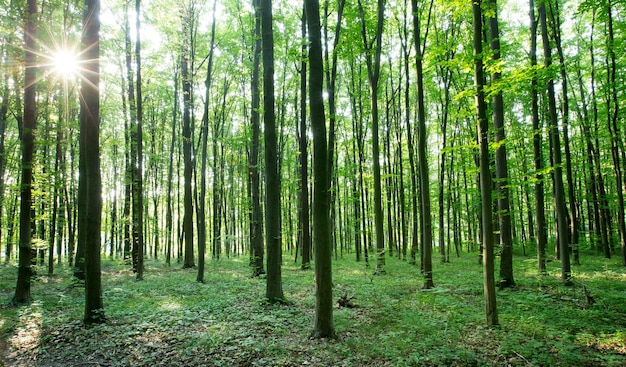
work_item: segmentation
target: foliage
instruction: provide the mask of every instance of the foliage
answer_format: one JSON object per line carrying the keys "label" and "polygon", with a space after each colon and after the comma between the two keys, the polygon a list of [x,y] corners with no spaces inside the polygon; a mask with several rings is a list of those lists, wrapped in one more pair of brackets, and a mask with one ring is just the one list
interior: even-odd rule
{"label": "foliage", "polygon": [[[291,301],[288,305],[271,305],[264,302],[264,285],[262,280],[250,278],[246,261],[237,259],[208,263],[205,284],[194,282],[195,271],[167,267],[158,262],[147,262],[146,280],[138,283],[127,266],[111,261],[104,261],[104,296],[108,319],[107,324],[85,327],[80,321],[84,299],[80,285],[70,280],[67,268],[60,276],[36,278],[32,289],[38,301],[20,308],[4,306],[0,310],[0,345],[6,346],[2,359],[7,366],[101,365],[112,366],[259,366],[263,365],[280,366],[442,366],[618,366],[626,364],[626,309],[623,295],[626,290],[626,274],[615,260],[593,260],[573,270],[578,283],[573,287],[560,287],[558,262],[548,263],[549,276],[536,276],[534,259],[516,257],[518,287],[498,293],[501,328],[483,328],[481,270],[472,256],[466,256],[445,264],[435,264],[435,271],[440,274],[437,289],[421,290],[421,281],[414,267],[395,259],[388,260],[386,277],[377,277],[359,264],[347,259],[335,261],[334,285],[336,298],[345,292],[353,297],[359,308],[342,308],[335,303],[335,322],[338,340],[311,340],[307,338],[314,315],[314,288],[312,274],[293,264],[285,266],[284,287]],[[8,303],[16,270],[11,266],[1,266],[0,288],[3,306]],[[597,302],[585,308],[582,285],[587,287]]]}

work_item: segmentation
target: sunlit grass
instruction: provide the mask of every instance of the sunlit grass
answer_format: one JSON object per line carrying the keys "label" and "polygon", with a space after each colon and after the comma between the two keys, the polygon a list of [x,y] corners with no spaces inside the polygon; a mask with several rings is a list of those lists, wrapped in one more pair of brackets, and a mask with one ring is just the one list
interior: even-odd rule
{"label": "sunlit grass", "polygon": [[[80,322],[83,310],[83,290],[71,278],[71,270],[62,267],[53,279],[42,275],[33,282],[33,295],[38,302],[29,309],[2,309],[0,329],[6,339],[24,334],[22,315],[35,314],[32,349],[20,349],[15,355],[24,357],[35,354],[39,360],[49,360],[59,364],[68,358],[114,366],[150,366],[177,362],[183,365],[218,365],[243,365],[262,360],[268,365],[419,366],[465,366],[469,365],[554,366],[622,366],[626,361],[626,312],[623,279],[626,272],[617,262],[585,257],[582,266],[575,268],[575,286],[561,286],[559,262],[550,262],[548,276],[537,275],[534,259],[515,257],[516,288],[497,292],[501,327],[495,330],[484,327],[482,284],[482,269],[473,255],[451,259],[449,264],[434,263],[435,289],[422,290],[423,278],[418,268],[396,259],[387,259],[387,276],[373,275],[373,269],[347,255],[334,263],[334,298],[346,293],[358,307],[352,309],[335,306],[334,319],[339,338],[335,341],[308,340],[314,320],[315,291],[313,270],[303,271],[293,261],[285,261],[283,268],[283,287],[290,305],[269,305],[264,302],[265,280],[251,278],[246,258],[206,261],[205,284],[195,282],[197,269],[182,270],[178,264],[168,267],[160,262],[146,261],[145,281],[136,282],[133,272],[122,262],[103,260],[103,296],[108,324],[84,328]],[[7,303],[10,299],[16,268],[0,267],[0,288]],[[583,284],[597,300],[593,305],[585,305]]]}

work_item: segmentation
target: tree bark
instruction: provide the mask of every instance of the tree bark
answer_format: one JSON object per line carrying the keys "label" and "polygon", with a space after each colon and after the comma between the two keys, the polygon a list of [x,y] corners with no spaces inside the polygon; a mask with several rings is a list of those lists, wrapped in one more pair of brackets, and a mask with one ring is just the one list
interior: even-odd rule
{"label": "tree bark", "polygon": [[[374,221],[376,245],[376,274],[385,274],[385,263],[384,222],[382,204],[382,195],[380,161],[379,126],[379,107],[378,100],[382,45],[382,41],[384,21],[385,0],[377,0],[377,23],[375,37],[375,44],[372,50],[372,45],[368,39],[366,27],[366,20],[362,3],[358,0],[361,20],[361,31],[368,73],[368,78],[370,89],[370,96],[372,140],[373,179],[374,183]],[[372,59],[372,52],[375,54]]]}
{"label": "tree bark", "polygon": [[[300,89],[301,97],[299,126],[298,130],[299,148],[299,171],[300,175],[299,192],[299,220],[300,236],[299,240],[302,256],[301,269],[305,270],[310,269],[312,242],[310,224],[308,165],[307,132],[306,122],[307,114],[307,59],[308,57],[307,46],[304,40],[306,36],[306,27],[307,23],[306,10],[307,4],[304,4],[301,27],[301,35],[303,40],[302,49],[302,57],[300,73]],[[317,10],[319,13],[319,2]]]}
{"label": "tree bark", "polygon": [[260,90],[259,81],[261,50],[262,45],[261,36],[261,23],[260,0],[254,0],[255,16],[254,46],[253,53],[253,68],[251,84],[251,92],[252,96],[251,109],[251,124],[252,136],[249,157],[249,168],[250,194],[251,198],[250,221],[251,264],[252,268],[253,276],[258,276],[265,273],[264,266],[263,214],[260,201],[260,179],[258,163],[260,141]]}
{"label": "tree bark", "polygon": [[[197,281],[203,284],[204,278],[205,255],[207,238],[206,233],[206,176],[208,151],[207,153],[209,125],[209,110],[210,92],[212,81],[212,75],[215,35],[215,22],[216,0],[213,1],[213,11],[209,52],[207,64],[207,74],[205,80],[205,97],[203,117],[203,122],[201,142],[201,151],[200,190],[198,226],[198,268]],[[217,170],[216,153],[214,148],[213,176],[216,176]],[[214,207],[220,198],[214,198]],[[216,144],[217,137],[213,136],[213,144]],[[214,185],[219,185],[215,181],[219,181],[214,178]],[[214,236],[219,235],[214,232]]]}
{"label": "tree bark", "polygon": [[494,271],[493,215],[492,210],[492,190],[488,139],[489,133],[489,126],[487,116],[487,107],[485,102],[484,83],[484,69],[483,62],[482,33],[483,18],[481,6],[482,1],[472,1],[473,24],[474,66],[474,79],[476,94],[476,109],[478,124],[477,128],[480,153],[479,159],[482,227],[483,265],[483,279],[485,303],[485,313],[488,326],[495,326],[499,325],[496,301]]}
{"label": "tree bark", "polygon": [[[493,109],[493,118],[495,142],[497,146],[495,154],[497,202],[499,218],[499,226],[501,251],[500,274],[500,279],[499,286],[503,288],[510,287],[515,285],[513,270],[513,243],[511,218],[510,197],[506,144],[504,120],[504,105],[502,91],[503,90],[499,89],[492,97]],[[488,20],[490,39],[490,47],[493,54],[492,59],[497,64],[500,59],[500,35],[498,21],[497,0],[489,0],[489,5],[493,14]],[[495,71],[492,75],[492,80],[495,85],[501,80],[501,72]]]}
{"label": "tree bark", "polygon": [[309,79],[309,93],[314,155],[313,161],[314,177],[313,226],[315,245],[315,273],[316,295],[316,309],[315,324],[312,336],[316,338],[332,338],[336,337],[333,322],[332,277],[332,240],[330,224],[330,183],[328,175],[329,171],[328,159],[332,159],[328,155],[323,94],[323,71],[319,7],[319,0],[305,0],[307,22],[309,31],[309,60],[310,64]]}
{"label": "tree bark", "polygon": [[169,159],[167,179],[167,197],[166,220],[166,265],[171,265],[172,250],[173,244],[173,217],[172,198],[173,178],[174,156],[174,151],[176,144],[176,130],[178,115],[178,90],[179,86],[178,67],[175,67],[174,77],[173,79],[174,85],[172,121],[170,146],[169,151]]}
{"label": "tree bark", "polygon": [[[539,117],[538,78],[534,73],[531,83],[531,108],[532,112],[531,116],[533,129],[533,146],[535,177],[536,181],[534,185],[535,199],[535,211],[537,227],[536,243],[537,247],[537,261],[539,274],[546,274],[546,254],[547,234],[545,214],[543,170],[542,141],[542,136]],[[535,9],[534,0],[529,0],[530,10],[531,38],[530,59],[531,67],[534,68],[537,64],[537,20],[535,14]]]}
{"label": "tree bark", "polygon": [[37,4],[35,0],[27,0],[28,11],[25,17],[26,22],[24,36],[25,48],[24,65],[25,69],[24,86],[24,112],[21,129],[22,147],[22,157],[20,213],[19,252],[18,277],[14,296],[12,300],[12,304],[25,304],[31,301],[31,245],[32,238],[31,223],[32,189],[33,174],[32,169],[35,146],[34,141],[34,131],[36,127],[36,80],[37,76],[36,45],[37,29],[36,25],[37,9]]}
{"label": "tree bark", "polygon": [[281,184],[278,166],[278,149],[275,108],[274,81],[274,48],[272,4],[272,0],[260,0],[261,11],[262,41],[263,73],[263,100],[264,122],[266,190],[266,204],[265,208],[266,224],[267,262],[266,297],[269,302],[284,302],[281,274],[281,256],[282,248],[281,225]]}
{"label": "tree bark", "polygon": [[143,200],[143,107],[142,84],[141,63],[140,8],[141,0],[135,0],[135,25],[136,37],[135,41],[136,101],[136,121],[130,121],[136,126],[131,128],[135,133],[136,161],[133,165],[135,172],[133,176],[133,231],[135,239],[134,243],[137,262],[136,267],[136,280],[143,280],[144,263],[144,249],[145,243],[144,239]]}
{"label": "tree bark", "polygon": [[84,235],[79,234],[79,239],[85,240],[85,304],[84,323],[88,324],[105,322],[105,317],[102,299],[101,274],[101,220],[102,208],[99,139],[99,96],[100,68],[99,64],[100,50],[99,42],[100,22],[100,0],[85,0],[85,7],[83,15],[82,53],[83,57],[83,66],[86,71],[81,79],[81,90],[80,143],[83,147],[80,152],[84,154],[79,158],[86,163],[80,166],[84,170],[79,174],[86,178],[78,183],[85,186],[78,189],[84,193],[84,201],[79,201],[79,206],[84,206],[82,212],[86,215],[81,219],[86,223],[78,228],[85,231]]}
{"label": "tree bark", "polygon": [[[557,224],[559,249],[561,261],[561,277],[564,284],[567,285],[571,284],[571,275],[569,249],[567,218],[567,209],[565,201],[565,194],[563,182],[561,150],[560,138],[554,86],[554,81],[551,77],[546,84],[548,95],[548,112],[550,123],[550,138],[552,145],[552,149],[554,189],[555,209],[557,217]],[[552,55],[546,19],[546,8],[544,2],[539,7],[538,11],[542,34],[544,57],[544,68],[549,69],[552,64]]]}
{"label": "tree bark", "polygon": [[417,87],[418,99],[418,160],[420,196],[420,203],[422,227],[422,243],[423,251],[422,255],[424,279],[423,289],[429,289],[434,287],[432,271],[432,222],[431,205],[428,161],[427,160],[427,151],[426,108],[424,97],[423,66],[422,64],[423,56],[423,49],[421,46],[421,26],[419,16],[419,10],[417,6],[417,0],[412,0],[414,40],[416,51]]}
{"label": "tree bark", "polygon": [[618,88],[617,68],[617,59],[615,51],[615,43],[612,8],[612,1],[608,0],[607,5],[608,40],[609,62],[610,63],[609,70],[610,100],[609,104],[610,110],[608,122],[611,142],[611,150],[616,181],[618,229],[620,240],[622,265],[626,267],[626,226],[624,196],[624,190],[626,190],[626,181],[623,180],[622,163],[626,164],[624,154],[624,145],[619,123],[620,116]]}
{"label": "tree bark", "polygon": [[[191,51],[193,39],[183,41],[181,63],[181,72],[183,96],[183,118],[182,135],[184,175],[183,220],[184,252],[184,259],[183,268],[191,268],[195,266],[194,254],[193,231],[193,199],[192,186],[193,172],[192,149],[192,96],[193,90],[192,86],[193,70],[190,72],[191,55]],[[189,9],[183,20],[183,37],[192,32],[192,20],[195,16],[194,9]]]}
{"label": "tree bark", "polygon": [[[8,71],[5,71],[3,76],[4,82],[4,87],[2,93],[2,102],[0,105],[0,216],[4,212],[5,202],[4,198],[5,186],[6,155],[5,142],[5,134],[7,123],[9,100],[9,75]],[[12,248],[10,239],[5,242],[5,263],[8,263],[11,256]],[[3,47],[2,56],[8,63],[9,59],[9,55],[8,48]],[[2,239],[2,219],[0,219],[0,239]]]}
{"label": "tree bark", "polygon": [[579,265],[579,235],[580,219],[579,208],[574,188],[574,180],[571,155],[569,125],[569,107],[568,80],[566,70],[566,63],[561,40],[559,5],[556,1],[553,6],[550,2],[551,14],[551,22],[555,37],[555,43],[559,60],[559,69],[561,78],[563,126],[563,143],[564,147],[568,202],[571,219],[568,215],[569,229],[569,233],[568,242],[571,247],[572,253],[572,260],[575,265]]}

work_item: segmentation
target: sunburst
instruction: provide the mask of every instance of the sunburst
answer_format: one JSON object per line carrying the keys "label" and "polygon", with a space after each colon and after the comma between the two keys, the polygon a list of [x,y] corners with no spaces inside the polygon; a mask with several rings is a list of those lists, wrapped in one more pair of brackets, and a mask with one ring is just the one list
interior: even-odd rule
{"label": "sunburst", "polygon": [[79,55],[71,49],[59,49],[54,52],[50,57],[50,62],[53,69],[53,73],[57,76],[64,79],[72,79],[79,74]]}

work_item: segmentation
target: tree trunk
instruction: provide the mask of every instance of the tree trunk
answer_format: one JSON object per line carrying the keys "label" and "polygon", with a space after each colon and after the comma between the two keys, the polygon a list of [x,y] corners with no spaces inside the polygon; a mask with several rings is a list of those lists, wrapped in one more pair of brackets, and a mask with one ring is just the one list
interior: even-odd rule
{"label": "tree trunk", "polygon": [[[552,144],[552,150],[554,189],[555,209],[557,217],[558,242],[561,261],[561,274],[562,280],[565,285],[571,284],[571,271],[570,266],[567,219],[567,208],[565,204],[565,194],[563,182],[560,136],[558,125],[558,121],[555,92],[554,87],[554,81],[551,77],[546,86],[548,94],[548,111],[550,122],[550,140]],[[543,43],[544,59],[544,68],[549,69],[552,64],[552,56],[546,18],[546,8],[543,2],[538,9]]]}
{"label": "tree trunk", "polygon": [[[2,237],[2,213],[4,212],[5,202],[4,198],[5,188],[5,177],[6,163],[5,134],[6,130],[9,101],[9,75],[8,71],[4,71],[4,86],[2,94],[2,102],[0,106],[0,241],[5,241],[5,263],[8,263],[12,250],[10,244],[11,243],[10,239],[6,240]],[[2,54],[0,57],[3,57],[8,63],[9,59],[8,47],[3,47]]]}
{"label": "tree trunk", "polygon": [[[336,194],[339,190],[332,190],[334,173],[336,129],[336,86],[338,63],[338,48],[342,26],[343,11],[345,7],[346,0],[337,0],[337,14],[332,51],[332,56],[329,61],[328,31],[328,21],[324,22],[324,55],[326,66],[326,92],[328,96],[329,121],[328,138],[328,174],[330,193],[330,199],[329,210],[331,210],[331,228],[336,228],[334,212]],[[329,1],[325,0],[324,5],[324,18],[328,20],[328,13]],[[332,232],[333,242],[337,243],[335,237]]]}
{"label": "tree trunk", "polygon": [[[308,155],[307,148],[307,130],[306,126],[307,110],[307,62],[308,55],[306,43],[303,42],[302,49],[302,57],[300,73],[301,80],[300,89],[301,97],[299,126],[298,130],[299,134],[299,170],[300,174],[299,193],[299,219],[300,236],[299,241],[301,248],[302,258],[301,269],[305,270],[310,269],[311,251],[312,242],[311,237],[309,207]],[[306,10],[307,4],[304,4],[301,28],[301,35],[304,41],[306,34],[306,26],[307,22],[306,15]],[[317,3],[317,11],[319,14],[319,3]]]}
{"label": "tree trunk", "polygon": [[173,177],[174,155],[174,151],[176,144],[176,130],[178,115],[178,90],[179,84],[178,71],[178,67],[175,66],[174,77],[174,91],[173,100],[172,127],[169,154],[169,159],[167,181],[167,197],[166,220],[166,265],[171,265],[172,250],[173,244],[173,219],[172,196]]}
{"label": "tree trunk", "polygon": [[610,111],[608,121],[611,145],[611,150],[615,175],[616,183],[617,203],[618,231],[620,237],[622,265],[626,267],[626,226],[624,196],[624,190],[626,190],[626,182],[623,178],[622,165],[622,160],[624,160],[624,145],[619,123],[620,118],[618,89],[622,83],[618,81],[617,72],[617,59],[615,51],[615,45],[612,8],[612,1],[608,0],[607,6],[608,24],[608,40],[609,62],[610,63],[608,80],[610,88]]}
{"label": "tree trunk", "polygon": [[[533,134],[533,148],[535,176],[536,181],[534,185],[535,199],[535,208],[537,228],[537,238],[536,236],[538,269],[539,274],[546,274],[546,254],[547,234],[545,214],[543,170],[542,141],[542,137],[539,114],[538,81],[537,75],[533,75],[531,82],[531,102]],[[535,9],[534,0],[529,0],[530,10],[531,38],[530,61],[533,68],[537,65],[537,57],[536,53],[537,47],[537,20],[535,14]]]}
{"label": "tree trunk", "polygon": [[252,136],[249,157],[249,175],[251,200],[250,223],[251,263],[253,276],[258,276],[265,273],[264,266],[263,215],[260,200],[260,179],[258,163],[259,154],[260,124],[260,90],[259,81],[261,50],[262,45],[261,38],[261,23],[260,0],[254,0],[255,16],[255,22],[253,60],[253,68],[251,86],[252,101],[251,104],[251,124]]}
{"label": "tree trunk", "polygon": [[478,138],[480,153],[480,182],[481,202],[482,232],[484,292],[485,302],[485,313],[488,326],[495,326],[499,325],[496,301],[494,271],[494,247],[493,234],[492,191],[488,139],[489,133],[488,129],[487,108],[485,101],[484,86],[484,74],[482,40],[482,24],[483,19],[481,5],[482,1],[474,1],[472,5],[473,21],[474,69],[474,76],[476,95],[476,110],[478,122]]}
{"label": "tree trunk", "polygon": [[[499,226],[501,251],[500,278],[499,286],[503,288],[514,286],[513,265],[513,243],[511,218],[510,197],[506,145],[505,145],[504,108],[502,90],[500,89],[492,96],[493,106],[493,118],[495,142],[497,146],[495,154],[497,202],[499,217]],[[497,4],[496,0],[489,0],[489,5],[494,15],[488,19],[490,38],[490,47],[493,54],[492,59],[496,65],[500,62],[500,35],[498,23],[498,19]],[[497,85],[501,79],[501,74],[498,70],[492,73],[492,82]]]}
{"label": "tree trunk", "polygon": [[[358,1],[361,20],[361,31],[368,73],[368,78],[370,89],[370,97],[372,137],[372,150],[373,170],[374,192],[374,221],[376,244],[376,274],[385,274],[385,251],[384,238],[381,179],[380,160],[379,129],[379,109],[378,100],[382,45],[384,18],[385,0],[378,0],[377,5],[377,23],[375,37],[375,45],[373,50],[367,35],[366,24],[366,20],[361,0]],[[375,56],[372,59],[372,50]]]}
{"label": "tree trunk", "polygon": [[[211,36],[207,66],[207,73],[205,81],[205,99],[204,106],[201,145],[200,196],[199,202],[198,229],[198,267],[197,282],[204,283],[204,277],[205,255],[207,238],[206,233],[206,194],[207,186],[206,182],[207,160],[208,154],[207,150],[209,126],[209,110],[210,92],[212,81],[212,75],[215,35],[215,22],[216,0],[214,0],[211,32]],[[217,172],[216,153],[216,149],[214,149],[213,175],[216,176]],[[217,136],[213,136],[213,144],[217,144]],[[214,207],[220,198],[214,198]],[[214,185],[218,185],[217,181],[214,176]],[[214,236],[219,235],[214,232]]]}
{"label": "tree trunk", "polygon": [[133,231],[135,239],[134,243],[137,262],[136,267],[136,280],[142,280],[144,268],[144,232],[143,227],[144,223],[143,216],[143,123],[143,106],[141,65],[140,10],[141,0],[136,0],[135,5],[135,12],[136,20],[135,29],[136,33],[135,46],[136,91],[136,121],[131,121],[135,126],[131,128],[135,134],[136,160],[133,165],[135,171],[133,177]]}
{"label": "tree trunk", "polygon": [[[184,177],[184,190],[183,205],[184,209],[183,220],[184,250],[184,261],[183,268],[191,268],[195,266],[193,236],[193,199],[192,186],[193,172],[192,149],[192,96],[193,90],[192,86],[193,70],[190,71],[192,40],[184,40],[183,45],[181,61],[181,71],[183,95],[183,118],[182,135],[183,155]],[[183,20],[183,38],[191,32],[192,20],[195,16],[193,9],[189,9]]]}
{"label": "tree trunk", "polygon": [[[414,142],[413,137],[411,119],[411,113],[410,92],[411,88],[409,67],[410,63],[409,57],[408,32],[407,20],[405,16],[403,28],[404,36],[401,40],[402,49],[404,64],[404,75],[405,79],[404,90],[404,122],[406,126],[407,136],[407,143],[410,171],[411,194],[412,230],[410,253],[410,258],[409,262],[416,265],[416,256],[419,245],[418,202],[418,175],[416,170]],[[404,258],[406,258],[406,253],[403,253]]]}
{"label": "tree trunk", "polygon": [[78,189],[84,193],[83,197],[84,201],[79,201],[79,206],[85,206],[82,211],[85,215],[82,219],[86,224],[79,226],[79,230],[85,230],[85,234],[79,234],[79,239],[85,240],[85,304],[84,323],[88,324],[105,322],[105,317],[102,299],[100,251],[101,247],[101,219],[102,209],[99,140],[99,96],[100,68],[99,64],[100,52],[99,42],[100,22],[100,0],[85,0],[85,9],[83,15],[83,28],[82,43],[83,66],[86,71],[81,83],[81,89],[80,144],[84,146],[80,150],[84,155],[79,158],[85,163],[79,166],[84,169],[79,175],[86,177],[79,184],[85,186]]}
{"label": "tree trunk", "polygon": [[418,102],[418,166],[419,172],[420,202],[422,230],[422,248],[423,272],[425,278],[423,288],[426,289],[434,288],[432,270],[432,223],[429,175],[429,171],[427,157],[427,138],[424,94],[423,69],[422,65],[423,55],[423,48],[421,45],[421,22],[419,18],[419,10],[417,6],[417,0],[412,0],[414,38],[416,53],[417,84]]}
{"label": "tree trunk", "polygon": [[313,162],[314,176],[313,225],[315,244],[315,273],[316,295],[316,312],[314,329],[311,335],[316,338],[332,338],[336,337],[333,323],[332,274],[332,240],[330,224],[330,193],[329,189],[330,183],[328,176],[329,170],[328,160],[332,158],[328,156],[323,93],[323,69],[319,9],[319,0],[306,0],[305,4],[310,43],[309,48],[310,71],[309,76],[309,95],[311,107],[311,122],[314,154]]}
{"label": "tree trunk", "polygon": [[28,11],[25,16],[26,22],[24,36],[24,47],[25,51],[24,62],[25,71],[24,84],[24,112],[21,129],[22,149],[21,193],[20,209],[19,258],[17,282],[14,296],[12,300],[12,304],[24,304],[31,302],[31,243],[32,239],[31,224],[32,186],[33,177],[32,172],[33,157],[35,148],[34,139],[34,131],[36,127],[36,80],[37,76],[36,45],[37,29],[36,25],[37,5],[35,0],[27,0]]}
{"label": "tree trunk", "polygon": [[278,149],[275,108],[274,83],[274,45],[272,11],[272,0],[260,0],[262,35],[263,79],[263,100],[264,122],[266,189],[266,204],[265,208],[266,224],[267,258],[266,298],[271,302],[283,302],[284,298],[282,286],[281,271],[281,254],[282,248],[281,225],[281,184],[278,166]]}
{"label": "tree trunk", "polygon": [[570,145],[569,141],[570,137],[569,130],[569,109],[568,80],[566,70],[566,63],[561,41],[560,18],[558,2],[555,2],[553,7],[550,2],[552,21],[551,23],[553,28],[555,37],[555,43],[559,60],[559,67],[561,79],[562,99],[563,129],[563,141],[565,157],[567,186],[567,192],[571,217],[569,221],[570,226],[569,231],[569,243],[571,247],[574,265],[579,265],[579,235],[580,219],[579,208],[575,193],[573,172]]}

